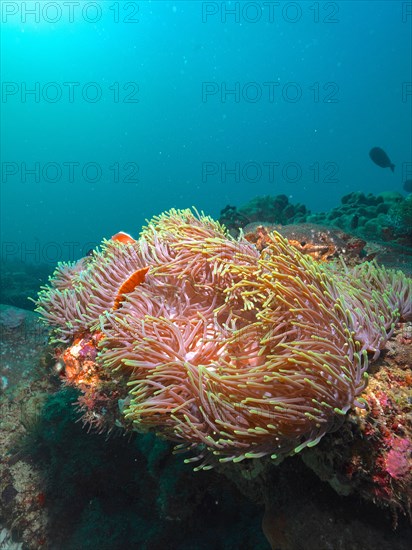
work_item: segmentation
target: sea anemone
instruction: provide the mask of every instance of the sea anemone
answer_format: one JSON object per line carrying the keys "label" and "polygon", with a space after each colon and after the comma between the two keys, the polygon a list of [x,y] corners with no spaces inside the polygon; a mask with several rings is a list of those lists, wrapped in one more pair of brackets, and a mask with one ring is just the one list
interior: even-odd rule
{"label": "sea anemone", "polygon": [[[348,410],[354,406],[362,406],[360,396],[367,382],[368,354],[377,358],[398,319],[411,317],[411,281],[402,274],[367,263],[354,268],[321,263],[299,252],[277,233],[272,233],[261,253],[249,241],[233,239],[222,226],[210,218],[188,210],[172,210],[153,219],[144,229],[139,240],[112,238],[80,264],[60,267],[48,286],[39,293],[38,309],[46,322],[54,328],[54,338],[69,345],[67,354],[75,364],[75,375],[70,381],[94,397],[82,402],[95,403],[101,380],[105,403],[112,397],[122,426],[140,431],[152,430],[180,444],[178,448],[191,449],[202,467],[209,467],[216,461],[238,461],[270,454],[274,459],[280,459],[317,443],[324,434],[337,428]],[[77,343],[72,354],[73,342],[96,342],[95,376],[86,378],[79,373],[84,363]],[[89,355],[87,366],[90,372],[92,362]]]}

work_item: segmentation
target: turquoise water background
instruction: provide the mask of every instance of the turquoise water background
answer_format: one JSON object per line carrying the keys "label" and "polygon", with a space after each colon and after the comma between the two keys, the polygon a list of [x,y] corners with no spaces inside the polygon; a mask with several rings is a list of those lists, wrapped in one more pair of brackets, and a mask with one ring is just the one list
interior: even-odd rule
{"label": "turquoise water background", "polygon": [[[292,203],[302,202],[314,212],[325,211],[337,205],[343,195],[355,190],[374,193],[402,190],[402,181],[411,177],[411,23],[410,2],[223,2],[179,1],[109,2],[25,2],[35,14],[23,13],[23,2],[2,2],[1,228],[2,258],[49,262],[80,257],[103,238],[122,230],[136,236],[146,219],[167,209],[194,206],[216,217],[227,204],[239,206],[258,195],[286,194]],[[367,154],[373,146],[383,147],[397,167],[394,174],[373,164]]]}

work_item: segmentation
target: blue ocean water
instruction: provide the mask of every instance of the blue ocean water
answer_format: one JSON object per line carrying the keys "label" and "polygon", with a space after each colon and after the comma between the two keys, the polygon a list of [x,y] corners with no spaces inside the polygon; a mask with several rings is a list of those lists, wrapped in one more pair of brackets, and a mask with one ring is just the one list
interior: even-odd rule
{"label": "blue ocean water", "polygon": [[[292,202],[302,202],[315,213],[335,207],[343,195],[352,191],[373,192],[400,191],[411,170],[411,2],[392,1],[292,2],[239,2],[163,1],[121,2],[106,0],[99,2],[2,2],[2,131],[1,234],[4,260],[21,255],[31,261],[30,250],[39,250],[44,261],[78,258],[103,239],[122,229],[136,236],[146,219],[165,210],[195,206],[216,217],[227,204],[239,206],[257,195],[286,194]],[[367,154],[373,146],[382,146],[396,166],[395,174],[372,163]]]}
{"label": "blue ocean water", "polygon": [[[355,238],[343,242],[349,263],[354,247],[357,262],[374,258],[390,267],[400,267],[411,274],[410,207],[394,195],[410,196],[403,183],[412,178],[412,1],[255,1],[1,0],[0,365],[0,548],[14,537],[29,549],[98,550],[305,550],[335,548],[406,550],[411,539],[409,486],[410,442],[407,348],[411,343],[411,322],[397,326],[386,365],[396,366],[389,377],[376,378],[388,394],[375,390],[378,413],[391,425],[380,434],[367,429],[339,432],[339,442],[318,470],[291,456],[278,467],[228,463],[227,471],[193,472],[184,455],[172,455],[172,444],[152,434],[121,436],[111,415],[127,405],[113,384],[107,394],[80,394],[67,382],[78,355],[89,369],[94,368],[99,331],[75,332],[71,347],[48,347],[45,327],[40,328],[31,302],[59,260],[78,260],[101,242],[122,230],[136,237],[148,218],[170,209],[194,207],[216,218],[227,205],[238,208],[259,196],[286,195],[291,204],[302,203],[314,213],[331,211],[347,193],[388,193],[386,203],[359,201],[343,222],[353,224]],[[373,163],[368,152],[375,147],[383,148],[396,170]],[[111,314],[123,300],[129,276],[118,288]],[[391,227],[380,226],[376,216],[392,213]],[[365,204],[373,213],[356,234]],[[111,423],[109,433],[94,433],[102,420]],[[344,462],[346,445],[353,452],[353,462]],[[79,413],[79,397],[86,395],[83,412]],[[81,420],[85,410],[90,413],[84,426]],[[332,488],[324,481],[332,471]],[[296,241],[304,247],[307,238]]]}

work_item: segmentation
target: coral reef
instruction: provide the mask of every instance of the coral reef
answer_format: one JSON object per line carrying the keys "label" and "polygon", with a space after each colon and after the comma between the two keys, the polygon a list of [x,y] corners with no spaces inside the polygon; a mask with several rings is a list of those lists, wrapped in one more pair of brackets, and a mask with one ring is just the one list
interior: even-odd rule
{"label": "coral reef", "polygon": [[117,426],[140,431],[153,430],[196,454],[191,460],[209,469],[213,463],[258,458],[267,454],[278,460],[316,444],[325,433],[335,430],[351,407],[364,405],[357,399],[365,388],[368,354],[375,360],[391,335],[397,320],[411,318],[412,281],[401,274],[368,262],[350,268],[344,264],[325,264],[299,252],[277,233],[269,234],[261,252],[245,239],[234,240],[216,221],[192,211],[171,211],[152,220],[137,241],[123,234],[103,243],[102,248],[75,264],[61,264],[39,296],[37,311],[53,329],[54,341],[64,345],[57,350],[66,382],[81,389],[85,419],[101,428]]}
{"label": "coral reef", "polygon": [[[82,429],[76,404],[78,394],[72,387],[56,392],[52,383],[41,407],[27,429],[22,426],[17,415],[8,417],[5,431],[14,436],[2,461],[0,473],[2,499],[0,503],[0,516],[6,518],[16,538],[23,541],[25,550],[51,549],[70,550],[139,548],[149,550],[156,548],[187,549],[227,548],[233,550],[253,548],[265,548],[264,538],[259,528],[262,507],[254,506],[232,485],[218,474],[207,473],[194,479],[192,469],[171,453],[170,445],[149,434],[108,439]],[[35,393],[36,385],[31,385],[31,393]]]}
{"label": "coral reef", "polygon": [[370,370],[370,381],[363,395],[367,403],[366,410],[353,409],[349,414],[347,422],[333,440],[327,438],[317,449],[312,449],[303,456],[305,463],[314,469],[322,479],[327,480],[340,494],[359,493],[363,498],[390,508],[394,515],[395,521],[399,512],[407,515],[412,519],[412,384],[411,359],[412,327],[410,323],[401,323],[395,330],[394,337],[387,344],[386,351],[373,365]]}
{"label": "coral reef", "polygon": [[[2,457],[0,478],[7,490],[0,502],[0,516],[8,520],[15,534],[28,550],[48,549],[72,550],[92,548],[119,550],[126,547],[186,550],[214,548],[218,550],[269,550],[260,531],[261,522],[272,548],[287,550],[317,550],[321,548],[374,550],[378,541],[381,550],[407,550],[412,532],[401,518],[396,532],[392,531],[390,521],[376,506],[369,507],[355,496],[340,497],[309,470],[300,459],[321,450],[323,467],[318,473],[325,478],[330,471],[326,467],[343,452],[345,457],[357,446],[347,436],[348,421],[338,432],[326,436],[315,448],[309,449],[277,466],[269,459],[223,464],[216,470],[196,474],[176,456],[172,455],[170,445],[151,434],[106,438],[82,429],[76,404],[77,392],[70,387],[55,393],[56,384],[48,384],[51,395],[42,397],[42,406],[36,409],[35,418],[25,420],[26,429],[15,411],[28,397],[46,389],[45,382],[22,385],[22,394],[7,417],[7,426],[3,425],[2,433],[14,436],[14,442],[0,449]],[[346,471],[337,464],[334,475],[342,479]],[[6,493],[14,497],[6,501]]]}
{"label": "coral reef", "polygon": [[405,225],[408,215],[408,204],[410,204],[410,197],[406,197],[396,192],[385,192],[378,195],[366,194],[360,192],[353,192],[341,198],[341,205],[333,209],[328,213],[312,214],[308,216],[306,221],[334,225],[349,232],[353,232],[367,239],[373,238],[388,242],[394,242],[407,246],[411,246],[412,242],[405,234]]}
{"label": "coral reef", "polygon": [[[95,548],[115,550],[127,547],[146,548],[241,550],[255,549],[312,550],[322,548],[372,550],[400,550],[409,549],[412,532],[403,515],[411,512],[411,358],[412,330],[410,322],[398,322],[411,316],[410,280],[371,261],[370,246],[347,233],[310,224],[286,225],[285,239],[256,224],[238,244],[214,221],[185,212],[187,223],[176,223],[176,214],[154,218],[138,241],[122,233],[103,243],[100,250],[74,264],[60,264],[41,298],[46,320],[54,329],[51,348],[46,348],[47,330],[37,323],[37,315],[7,306],[0,307],[2,374],[6,380],[0,390],[0,503],[1,541],[26,550]],[[361,378],[350,384],[343,374],[338,387],[343,394],[353,386],[346,415],[326,409],[326,433],[316,446],[307,446],[280,464],[268,455],[250,460],[220,462],[214,458],[240,458],[237,448],[230,454],[207,456],[216,469],[195,475],[179,456],[172,456],[172,444],[150,433],[135,433],[134,429],[156,431],[173,439],[174,433],[157,422],[171,413],[163,408],[177,397],[163,393],[158,381],[184,357],[186,363],[206,362],[200,381],[220,380],[222,353],[216,362],[209,361],[216,349],[210,341],[217,323],[219,330],[218,350],[225,350],[222,335],[231,334],[230,347],[244,373],[270,365],[266,351],[295,348],[295,373],[297,379],[302,363],[317,371],[317,347],[312,355],[296,344],[322,345],[317,332],[324,329],[334,346],[341,336],[324,317],[324,308],[333,303],[332,317],[346,325],[356,354],[369,356],[369,383],[365,388],[361,373],[366,364],[344,366]],[[152,378],[149,355],[142,366],[142,353],[164,353],[164,347],[175,352],[163,374],[157,363]],[[246,365],[244,336],[265,345],[262,364],[251,347],[256,364]],[[190,326],[185,317],[192,299],[199,308],[200,320]],[[138,423],[126,417],[133,399],[141,395]],[[122,351],[132,342],[123,336],[131,325],[137,338],[132,357]],[[216,294],[217,319],[210,323],[210,312],[201,307]],[[274,346],[279,334],[266,326],[283,316],[279,330],[286,333],[285,340]],[[311,338],[303,316],[310,305]],[[201,455],[209,446],[203,441],[192,450]],[[169,377],[167,388],[181,387],[177,379]],[[135,365],[128,362],[137,360],[145,371],[142,379]],[[254,383],[239,390],[259,392]],[[305,429],[317,421],[305,416]],[[268,434],[251,434],[251,438],[263,440]],[[328,378],[331,358],[322,369]],[[326,397],[335,399],[332,383]],[[224,314],[235,306],[231,319]],[[136,396],[131,393],[139,387],[144,391]],[[111,433],[109,440],[96,432]],[[324,382],[319,372],[318,386]],[[165,301],[171,294],[170,308]],[[190,415],[197,411],[191,404]]]}
{"label": "coral reef", "polygon": [[397,192],[385,192],[377,195],[352,192],[341,199],[342,204],[328,212],[312,213],[300,207],[296,214],[289,209],[292,215],[283,218],[273,209],[273,204],[281,204],[290,207],[286,196],[282,195],[275,197],[258,197],[242,207],[227,207],[221,211],[220,221],[228,227],[231,235],[238,237],[242,229],[250,241],[255,243],[261,239],[258,229],[261,225],[266,231],[278,231],[303,253],[308,253],[317,258],[328,260],[340,254],[351,263],[376,258],[379,262],[395,269],[399,269],[412,276],[412,240],[410,232],[411,222],[411,196],[406,198]]}
{"label": "coral reef", "polygon": [[328,228],[314,224],[305,223],[299,224],[292,224],[284,226],[262,225],[256,222],[249,224],[243,228],[244,237],[250,242],[254,243],[257,248],[261,251],[271,239],[270,232],[277,231],[288,240],[289,245],[295,247],[303,254],[307,254],[317,260],[324,261],[329,261],[343,256],[346,263],[358,263],[367,259],[372,259],[373,257],[366,257],[366,253],[364,249],[366,242],[359,238],[353,236],[335,228]]}
{"label": "coral reef", "polygon": [[231,231],[236,236],[239,228],[243,228],[251,223],[266,225],[282,224],[283,225],[308,223],[338,228],[347,233],[351,233],[364,240],[374,240],[411,247],[412,243],[410,229],[412,225],[411,196],[405,197],[397,192],[384,192],[377,195],[352,192],[342,197],[341,204],[328,212],[312,213],[302,205],[292,206],[285,195],[257,197],[245,205],[238,208],[234,207],[227,207],[222,210],[219,218]]}
{"label": "coral reef", "polygon": [[[120,431],[113,430],[113,436],[108,439],[83,428],[78,404],[79,393],[72,388],[61,388],[58,365],[53,350],[46,346],[47,330],[39,323],[37,313],[14,309],[12,315],[25,321],[18,326],[1,331],[1,367],[7,375],[8,383],[0,392],[0,548],[7,550],[32,550],[47,549],[74,550],[85,549],[120,550],[124,548],[166,548],[184,549],[222,547],[234,549],[265,548],[264,537],[260,530],[261,507],[253,505],[218,474],[207,473],[194,479],[192,468],[173,455],[169,444],[150,434],[124,437],[119,437]],[[216,541],[216,525],[222,534],[222,541]],[[229,517],[233,520],[233,526],[225,524]],[[241,534],[237,532],[239,523],[243,526]],[[232,544],[226,544],[226,537],[230,538]],[[0,309],[8,312],[9,305]]]}
{"label": "coral reef", "polygon": [[[402,516],[396,530],[391,529],[390,514],[363,500],[356,494],[341,497],[325,483],[320,482],[319,478],[308,469],[301,459],[306,455],[318,451],[318,446],[313,449],[307,449],[300,455],[291,458],[276,467],[268,463],[262,464],[259,473],[254,472],[253,479],[245,479],[245,464],[226,465],[223,471],[249,499],[265,504],[262,522],[262,527],[272,550],[310,550],[323,549],[344,550],[348,548],[355,550],[372,550],[378,546],[381,550],[409,549],[412,529]],[[335,434],[325,436],[330,443]]]}
{"label": "coral reef", "polygon": [[294,205],[290,203],[288,197],[284,194],[275,196],[262,196],[256,197],[243,206],[239,208],[232,206],[226,206],[221,212],[219,221],[223,224],[230,230],[236,231],[238,228],[254,222],[277,224],[298,223],[306,221],[306,216],[310,214],[304,205],[298,204]]}
{"label": "coral reef", "polygon": [[394,232],[401,235],[403,234],[410,238],[410,243],[412,240],[412,195],[409,195],[405,200],[397,202],[392,206],[388,212],[388,217],[387,221],[389,226],[393,228]]}
{"label": "coral reef", "polygon": [[0,306],[1,315],[0,334],[0,372],[2,383],[0,387],[0,523],[8,527],[10,533],[5,539],[6,548],[21,548],[20,542],[11,542],[11,533],[17,541],[29,542],[32,548],[41,548],[47,532],[47,515],[42,499],[43,489],[42,479],[37,470],[30,464],[22,459],[21,453],[14,451],[19,438],[34,428],[47,395],[53,389],[48,380],[47,346],[48,332],[38,321],[38,315],[32,312],[6,306]]}

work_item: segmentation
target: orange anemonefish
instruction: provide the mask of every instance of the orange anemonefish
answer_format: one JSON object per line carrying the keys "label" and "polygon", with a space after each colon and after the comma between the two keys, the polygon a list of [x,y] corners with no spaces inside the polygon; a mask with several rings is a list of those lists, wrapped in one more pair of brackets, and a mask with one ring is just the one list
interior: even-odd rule
{"label": "orange anemonefish", "polygon": [[111,237],[112,240],[124,244],[136,243],[136,240],[128,234],[122,231],[117,233]]}
{"label": "orange anemonefish", "polygon": [[119,289],[118,293],[114,302],[113,309],[114,310],[118,309],[124,299],[124,295],[133,291],[138,285],[142,284],[145,280],[145,276],[149,269],[149,267],[145,267],[140,269],[135,272],[123,283]]}

